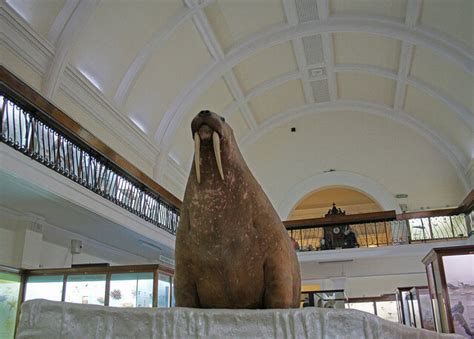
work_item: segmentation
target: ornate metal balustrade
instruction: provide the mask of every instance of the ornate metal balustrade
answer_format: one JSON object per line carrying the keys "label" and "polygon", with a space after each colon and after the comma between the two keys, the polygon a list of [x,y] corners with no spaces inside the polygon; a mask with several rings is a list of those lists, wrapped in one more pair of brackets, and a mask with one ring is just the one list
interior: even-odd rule
{"label": "ornate metal balustrade", "polygon": [[128,174],[108,159],[83,143],[68,136],[53,125],[38,117],[34,110],[25,108],[14,96],[9,96],[0,86],[1,127],[1,141],[22,153],[105,198],[145,220],[172,234],[175,234],[179,219],[179,208],[165,200],[158,194],[137,179]]}
{"label": "ornate metal balustrade", "polygon": [[[376,247],[442,240],[460,239],[469,237],[469,231],[464,214],[450,215],[441,215],[402,219],[403,215],[397,215],[393,212],[369,213],[362,215],[347,215],[299,221],[286,221],[285,224],[289,234],[298,244],[300,251],[323,250],[328,249],[362,247]],[[355,237],[356,241],[350,241]]]}

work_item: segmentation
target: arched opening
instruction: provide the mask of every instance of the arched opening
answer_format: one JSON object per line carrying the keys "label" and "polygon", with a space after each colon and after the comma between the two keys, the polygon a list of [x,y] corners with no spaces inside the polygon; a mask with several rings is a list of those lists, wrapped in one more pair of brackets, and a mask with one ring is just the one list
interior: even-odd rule
{"label": "arched opening", "polygon": [[378,202],[368,195],[360,191],[346,187],[327,187],[322,189],[318,189],[308,194],[299,201],[293,208],[289,216],[288,220],[317,218],[324,217],[331,207],[334,202],[338,208],[346,211],[346,214],[355,214],[382,211],[383,209]]}

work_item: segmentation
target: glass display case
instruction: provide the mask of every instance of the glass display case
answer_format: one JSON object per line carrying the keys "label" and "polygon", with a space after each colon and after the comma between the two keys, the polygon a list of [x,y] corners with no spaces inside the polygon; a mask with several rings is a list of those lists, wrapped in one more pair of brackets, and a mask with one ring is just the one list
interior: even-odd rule
{"label": "glass display case", "polygon": [[438,332],[451,333],[456,333],[464,336],[470,338],[474,337],[474,245],[465,246],[438,248],[431,250],[423,260],[426,269],[429,287],[429,296],[433,310],[434,320]]}
{"label": "glass display case", "polygon": [[324,308],[333,308],[344,309],[347,298],[345,294],[344,290],[318,290],[316,291],[312,291],[302,292],[301,296],[301,300],[303,303],[303,307],[311,307],[309,306]]}
{"label": "glass display case", "polygon": [[85,304],[92,304],[119,307],[171,307],[173,302],[171,296],[174,270],[160,265],[134,265],[126,266],[82,265],[84,266],[64,269],[44,269],[24,270],[23,273],[26,278],[23,301],[40,298],[56,301],[62,301]]}
{"label": "glass display case", "polygon": [[429,294],[428,286],[417,286],[413,287],[402,287],[398,288],[396,293],[397,299],[397,305],[399,316],[399,322],[408,326],[413,327],[422,328],[430,330],[435,330],[435,326],[433,316],[431,302]]}

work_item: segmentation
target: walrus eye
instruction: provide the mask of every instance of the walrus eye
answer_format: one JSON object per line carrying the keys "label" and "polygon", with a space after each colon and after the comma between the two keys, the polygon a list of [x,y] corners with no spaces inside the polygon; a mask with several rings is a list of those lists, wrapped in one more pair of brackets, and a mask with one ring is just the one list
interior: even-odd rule
{"label": "walrus eye", "polygon": [[225,122],[225,118],[223,117],[221,117],[221,121],[224,122]]}

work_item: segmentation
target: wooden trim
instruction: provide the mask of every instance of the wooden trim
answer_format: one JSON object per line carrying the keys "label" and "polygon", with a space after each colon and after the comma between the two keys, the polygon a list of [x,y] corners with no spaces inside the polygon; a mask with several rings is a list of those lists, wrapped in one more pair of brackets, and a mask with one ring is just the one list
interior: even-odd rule
{"label": "wooden trim", "polygon": [[419,218],[427,218],[441,216],[448,216],[460,214],[461,213],[457,213],[458,209],[459,208],[447,208],[445,209],[441,209],[425,211],[409,212],[398,214],[396,218],[398,220],[405,220]]}
{"label": "wooden trim", "polygon": [[370,213],[366,213],[349,215],[333,216],[328,217],[311,219],[293,220],[284,221],[283,223],[287,229],[298,229],[311,228],[319,226],[326,226],[346,224],[357,224],[369,222],[381,222],[396,219],[396,212],[393,210],[389,211]]}
{"label": "wooden trim", "polygon": [[386,294],[378,296],[370,297],[358,297],[348,298],[347,304],[348,303],[369,302],[373,302],[390,301],[396,301],[396,293]]}
{"label": "wooden trim", "polygon": [[459,214],[463,213],[467,214],[474,210],[474,190],[471,190],[459,206],[456,211],[456,214]]}
{"label": "wooden trim", "polygon": [[109,160],[137,181],[145,185],[169,203],[180,210],[182,202],[179,199],[140,170],[134,165],[120,155],[94,135],[71,118],[70,117],[9,71],[2,65],[0,65],[0,87],[4,87],[5,91],[10,93],[20,101],[25,103],[36,114],[44,119],[51,122],[73,140],[80,140],[85,144]]}
{"label": "wooden trim", "polygon": [[104,306],[109,306],[110,302],[110,291],[111,277],[112,273],[110,272],[109,271],[106,275],[105,295],[104,298]]}
{"label": "wooden trim", "polygon": [[123,273],[140,272],[152,272],[156,270],[162,271],[169,275],[174,275],[174,270],[168,267],[156,264],[149,265],[135,265],[113,266],[99,266],[71,268],[36,269],[26,270],[24,272],[27,276],[50,275],[68,275],[91,274]]}
{"label": "wooden trim", "polygon": [[159,275],[158,270],[154,270],[153,273],[153,294],[152,307],[158,307],[158,285]]}
{"label": "wooden trim", "polygon": [[63,284],[62,289],[61,302],[65,302],[66,293],[66,289],[67,285],[68,274],[65,274],[63,277]]}

